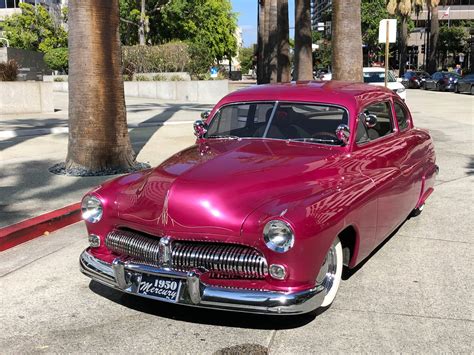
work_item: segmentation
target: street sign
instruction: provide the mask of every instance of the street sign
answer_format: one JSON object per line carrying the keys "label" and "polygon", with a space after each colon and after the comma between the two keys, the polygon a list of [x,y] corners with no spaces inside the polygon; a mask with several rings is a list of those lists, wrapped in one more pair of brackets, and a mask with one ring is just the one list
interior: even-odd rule
{"label": "street sign", "polygon": [[379,40],[378,38],[379,43],[386,43],[387,33],[387,27],[388,29],[388,35],[389,43],[395,43],[396,41],[397,27],[397,20],[395,19],[384,19],[380,21],[379,28]]}

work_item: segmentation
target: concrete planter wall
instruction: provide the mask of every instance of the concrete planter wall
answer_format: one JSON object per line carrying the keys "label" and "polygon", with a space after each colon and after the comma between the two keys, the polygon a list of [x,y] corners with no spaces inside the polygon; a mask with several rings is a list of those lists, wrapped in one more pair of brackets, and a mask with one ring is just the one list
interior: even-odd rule
{"label": "concrete planter wall", "polygon": [[[124,82],[125,96],[134,97],[139,97],[184,102],[207,103],[215,103],[229,92],[229,87],[228,80],[215,80],[211,81],[130,81]],[[68,92],[68,82],[54,82],[54,91]]]}
{"label": "concrete planter wall", "polygon": [[45,113],[54,112],[53,95],[53,83],[37,82],[0,82],[0,114],[40,113]]}

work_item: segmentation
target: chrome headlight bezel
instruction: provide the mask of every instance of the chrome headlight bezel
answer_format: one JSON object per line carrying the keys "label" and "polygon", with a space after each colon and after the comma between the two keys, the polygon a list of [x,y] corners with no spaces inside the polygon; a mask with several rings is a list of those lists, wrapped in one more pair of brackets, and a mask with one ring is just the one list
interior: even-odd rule
{"label": "chrome headlight bezel", "polygon": [[103,214],[103,205],[100,199],[93,195],[88,195],[83,198],[81,205],[81,210],[82,218],[86,221],[91,223],[95,223],[99,222],[102,218]]}
{"label": "chrome headlight bezel", "polygon": [[290,250],[294,245],[295,235],[294,237],[294,232],[290,224],[282,220],[270,220],[265,226],[263,232],[263,237],[266,245],[269,249],[274,251],[278,253],[284,253]]}
{"label": "chrome headlight bezel", "polygon": [[399,88],[397,89],[397,93],[401,93],[407,90],[405,89],[407,88],[402,87],[404,88]]}

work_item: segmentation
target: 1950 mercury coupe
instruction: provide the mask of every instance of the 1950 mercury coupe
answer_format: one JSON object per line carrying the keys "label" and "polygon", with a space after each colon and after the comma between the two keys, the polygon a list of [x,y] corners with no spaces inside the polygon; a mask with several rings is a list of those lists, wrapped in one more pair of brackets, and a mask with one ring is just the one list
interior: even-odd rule
{"label": "1950 mercury coupe", "polygon": [[432,191],[437,170],[433,143],[427,131],[415,128],[408,108],[399,97],[388,89],[361,84],[332,82],[304,82],[257,86],[231,93],[222,99],[211,112],[195,123],[196,144],[176,154],[157,167],[117,178],[98,187],[87,194],[82,201],[82,212],[88,228],[90,245],[80,256],[81,271],[98,282],[125,292],[162,301],[194,306],[260,313],[299,314],[330,305],[336,296],[343,267],[353,268],[364,259],[411,215],[419,214]]}

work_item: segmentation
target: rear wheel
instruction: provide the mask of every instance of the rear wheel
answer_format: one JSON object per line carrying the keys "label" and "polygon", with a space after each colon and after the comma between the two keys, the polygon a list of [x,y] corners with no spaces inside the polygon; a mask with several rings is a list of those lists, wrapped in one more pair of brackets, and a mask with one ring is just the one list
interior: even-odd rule
{"label": "rear wheel", "polygon": [[322,285],[326,294],[320,307],[326,307],[330,305],[335,298],[342,278],[343,258],[342,246],[339,238],[336,238],[328,252],[318,274],[316,281],[316,285]]}
{"label": "rear wheel", "polygon": [[474,84],[472,87],[471,85],[470,94],[473,95],[474,95]]}

